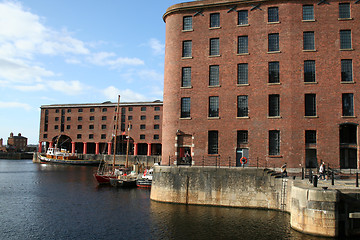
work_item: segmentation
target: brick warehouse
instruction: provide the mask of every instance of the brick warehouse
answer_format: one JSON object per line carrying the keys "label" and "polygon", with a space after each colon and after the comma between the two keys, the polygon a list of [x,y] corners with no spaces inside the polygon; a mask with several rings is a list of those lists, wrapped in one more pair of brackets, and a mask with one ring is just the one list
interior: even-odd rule
{"label": "brick warehouse", "polygon": [[[67,149],[73,153],[94,154],[113,154],[113,149],[116,121],[116,115],[117,103],[107,102],[102,103],[86,104],[67,104],[45,105],[41,106],[40,134],[39,145],[40,152],[44,148],[52,147],[56,142],[61,147]],[[126,154],[127,136],[130,138],[129,147],[131,155],[146,155],[148,156],[161,154],[161,137],[162,107],[163,103],[160,101],[152,102],[136,102],[120,103],[121,113],[119,113],[117,141],[117,154]]]}
{"label": "brick warehouse", "polygon": [[204,0],[177,4],[169,7],[163,17],[166,27],[164,87],[162,164],[167,164],[183,160],[186,153],[192,154],[192,165],[239,165],[239,161],[242,156],[247,157],[249,166],[274,166],[279,167],[286,161],[289,167],[317,167],[320,161],[324,161],[333,168],[359,168],[359,139],[358,123],[360,91],[358,80],[359,76],[360,0],[341,1],[325,0],[285,1],[258,1]]}

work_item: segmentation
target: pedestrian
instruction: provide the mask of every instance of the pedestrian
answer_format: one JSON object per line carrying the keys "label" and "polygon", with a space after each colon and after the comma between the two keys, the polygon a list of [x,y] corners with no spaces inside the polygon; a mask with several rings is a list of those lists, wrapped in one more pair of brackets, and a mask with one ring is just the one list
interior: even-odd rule
{"label": "pedestrian", "polygon": [[285,161],[285,163],[281,168],[281,176],[283,177],[287,177],[287,168],[286,170],[287,166],[287,164]]}
{"label": "pedestrian", "polygon": [[322,162],[319,168],[319,175],[320,173],[319,179],[327,180],[325,178],[325,164],[326,163]]}

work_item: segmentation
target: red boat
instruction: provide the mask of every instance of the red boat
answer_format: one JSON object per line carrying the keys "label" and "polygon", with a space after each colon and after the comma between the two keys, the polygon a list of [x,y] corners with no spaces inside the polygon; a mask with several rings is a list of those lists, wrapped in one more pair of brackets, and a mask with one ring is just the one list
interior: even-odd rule
{"label": "red boat", "polygon": [[108,175],[96,173],[93,174],[99,185],[100,184],[110,184],[110,180],[111,178],[116,179],[116,176],[114,175],[108,174]]}

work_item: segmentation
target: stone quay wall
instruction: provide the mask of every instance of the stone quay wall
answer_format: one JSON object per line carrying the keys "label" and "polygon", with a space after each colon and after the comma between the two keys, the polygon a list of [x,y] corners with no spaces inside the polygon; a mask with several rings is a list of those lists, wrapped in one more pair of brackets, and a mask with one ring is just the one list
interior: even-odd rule
{"label": "stone quay wall", "polygon": [[[291,215],[290,222],[293,229],[309,234],[333,237],[339,235],[339,225],[345,225],[348,212],[343,212],[343,208],[352,209],[348,206],[344,206],[345,201],[341,201],[340,195],[345,195],[338,190],[317,188],[311,186],[304,181],[287,178],[281,178],[274,172],[270,170],[253,168],[226,168],[204,167],[181,167],[155,166],[151,194],[150,198],[155,201],[172,203],[219,206],[252,208],[278,210],[287,212]],[[349,229],[345,232],[351,232]]]}

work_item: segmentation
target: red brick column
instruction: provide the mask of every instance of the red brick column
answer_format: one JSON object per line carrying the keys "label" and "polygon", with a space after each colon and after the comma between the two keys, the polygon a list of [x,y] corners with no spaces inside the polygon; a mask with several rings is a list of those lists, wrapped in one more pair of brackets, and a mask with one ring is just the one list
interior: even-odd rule
{"label": "red brick column", "polygon": [[53,142],[49,142],[49,148],[53,148]]}
{"label": "red brick column", "polygon": [[148,143],[147,156],[151,156],[151,143]]}
{"label": "red brick column", "polygon": [[94,143],[96,144],[95,149],[95,154],[99,154],[99,142]]}
{"label": "red brick column", "polygon": [[87,142],[83,142],[83,154],[87,154]]}
{"label": "red brick column", "polygon": [[43,142],[39,141],[38,150],[39,153],[43,152],[42,151],[42,143]]}
{"label": "red brick column", "polygon": [[134,156],[137,156],[138,154],[138,143],[134,143]]}
{"label": "red brick column", "polygon": [[75,152],[75,142],[71,142],[72,146],[71,153],[74,154]]}
{"label": "red brick column", "polygon": [[111,155],[111,150],[112,142],[108,142],[108,155]]}

